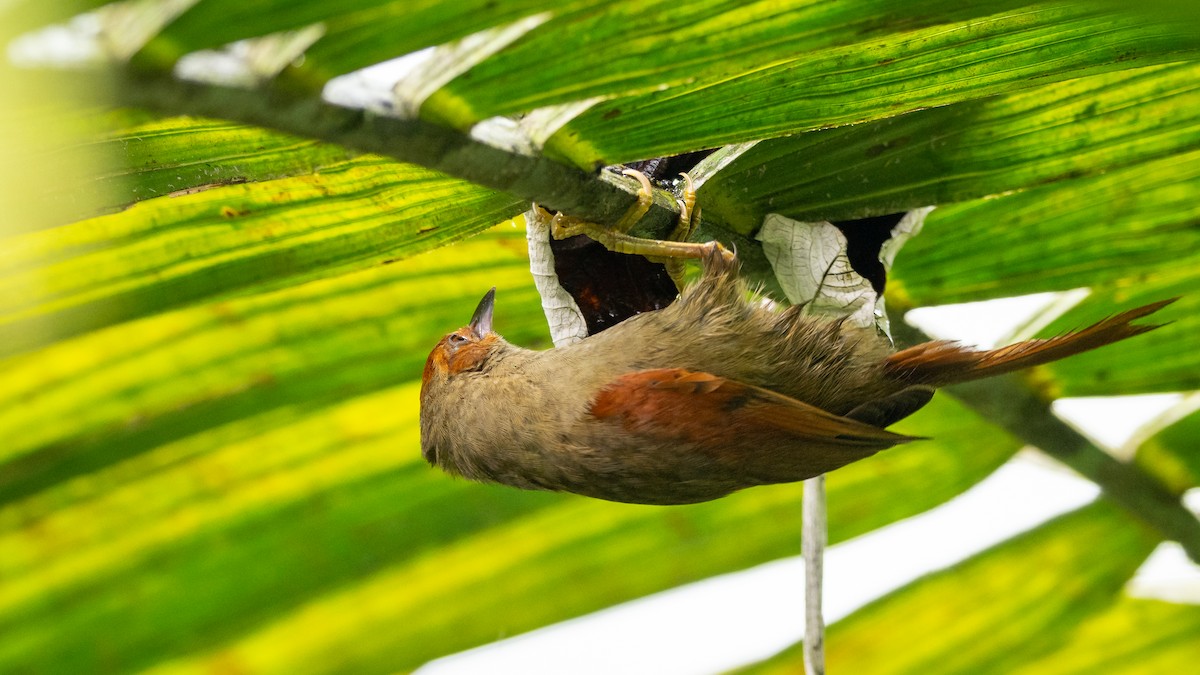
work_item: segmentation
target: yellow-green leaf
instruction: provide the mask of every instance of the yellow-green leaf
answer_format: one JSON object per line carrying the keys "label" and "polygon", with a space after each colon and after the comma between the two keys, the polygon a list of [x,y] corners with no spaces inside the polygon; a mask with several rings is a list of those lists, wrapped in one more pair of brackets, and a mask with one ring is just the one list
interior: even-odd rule
{"label": "yellow-green leaf", "polygon": [[0,241],[0,355],[23,351],[41,343],[233,292],[282,286],[407,257],[481,230],[520,212],[523,206],[511,197],[424,169],[371,156],[366,156],[324,167],[319,173],[232,185],[140,202],[123,211],[58,227],[8,236]]}

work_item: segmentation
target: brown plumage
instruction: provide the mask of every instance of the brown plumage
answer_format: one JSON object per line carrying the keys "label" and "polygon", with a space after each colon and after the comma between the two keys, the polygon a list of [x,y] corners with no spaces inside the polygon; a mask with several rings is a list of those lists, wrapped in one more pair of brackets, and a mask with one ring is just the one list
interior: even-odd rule
{"label": "brown plumage", "polygon": [[872,329],[853,328],[838,321],[801,315],[799,307],[776,312],[748,299],[735,262],[718,254],[705,258],[703,276],[666,309],[640,314],[569,347],[537,352],[513,346],[491,331],[493,293],[486,295],[470,324],[444,337],[428,357],[421,392],[422,453],[430,463],[467,478],[531,489],[568,491],[614,501],[656,504],[679,504],[711,500],[748,486],[804,480],[913,439],[882,428],[916,411],[930,399],[934,387],[1003,373],[1052,361],[1154,329],[1128,323],[1168,304],[1161,302],[1115,316],[1083,330],[1047,340],[1034,340],[991,351],[975,351],[948,341],[930,342],[897,353]]}

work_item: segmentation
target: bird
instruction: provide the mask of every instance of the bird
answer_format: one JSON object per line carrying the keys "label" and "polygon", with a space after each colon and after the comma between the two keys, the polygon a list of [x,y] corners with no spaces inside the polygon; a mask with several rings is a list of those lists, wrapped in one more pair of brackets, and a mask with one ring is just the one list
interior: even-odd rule
{"label": "bird", "polygon": [[1145,333],[1160,326],[1131,324],[1175,300],[1164,300],[1121,313],[1080,330],[991,350],[977,350],[952,341],[936,340],[898,351],[873,328],[856,327],[842,320],[806,314],[799,304],[780,311],[755,300],[740,275],[737,258],[714,241],[702,248],[700,276],[668,307],[640,314],[568,346],[536,352],[511,344],[493,330],[495,288],[484,296],[467,325],[444,336],[431,351],[423,371],[420,399],[421,450],[426,462],[452,475],[525,489],[567,492],[618,502],[664,505],[706,502],[749,487],[805,480],[919,438],[885,429],[928,403],[936,388],[1040,365]]}

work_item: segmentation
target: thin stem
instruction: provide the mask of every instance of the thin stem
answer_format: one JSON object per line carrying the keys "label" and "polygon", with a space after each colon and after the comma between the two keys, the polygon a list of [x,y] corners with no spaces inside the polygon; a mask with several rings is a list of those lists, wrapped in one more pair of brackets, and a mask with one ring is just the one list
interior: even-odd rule
{"label": "thin stem", "polygon": [[823,557],[827,541],[825,476],[821,475],[804,481],[802,524],[802,550],[805,566],[805,634],[803,642],[803,653],[806,675],[825,675],[824,650],[824,622],[822,610],[823,576]]}

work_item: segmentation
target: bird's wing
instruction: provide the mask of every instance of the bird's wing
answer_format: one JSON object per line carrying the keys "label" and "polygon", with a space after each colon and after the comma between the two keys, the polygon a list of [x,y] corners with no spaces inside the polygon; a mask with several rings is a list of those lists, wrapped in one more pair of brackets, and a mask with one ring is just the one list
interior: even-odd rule
{"label": "bird's wing", "polygon": [[[916,438],[893,433],[855,420],[833,414],[811,405],[766,389],[707,373],[677,369],[653,369],[633,372],[620,376],[603,388],[592,402],[590,413],[598,419],[619,421],[626,431],[665,440],[675,440],[713,447],[738,447],[766,443],[811,446],[814,451],[820,448],[856,450],[863,456]],[[838,457],[838,466],[856,458]]]}

